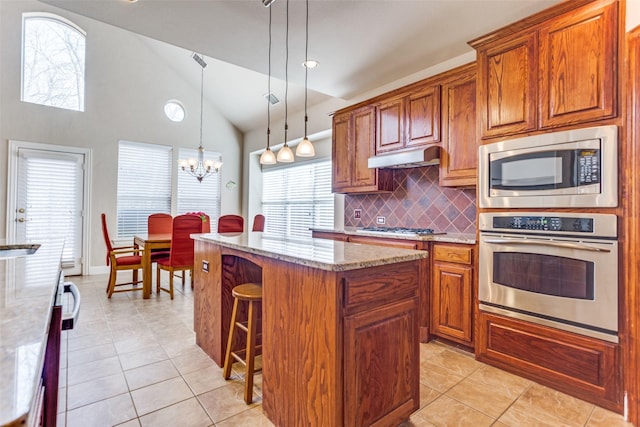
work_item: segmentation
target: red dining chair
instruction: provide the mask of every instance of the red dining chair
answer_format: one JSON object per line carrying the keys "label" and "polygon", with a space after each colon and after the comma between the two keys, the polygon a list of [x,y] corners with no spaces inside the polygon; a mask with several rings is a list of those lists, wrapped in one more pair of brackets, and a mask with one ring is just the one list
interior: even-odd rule
{"label": "red dining chair", "polygon": [[243,232],[244,228],[244,217],[237,215],[224,215],[218,218],[218,233],[233,232]]}
{"label": "red dining chair", "polygon": [[[106,263],[110,268],[110,272],[109,279],[106,291],[108,294],[108,298],[111,298],[112,294],[118,292],[136,291],[144,289],[140,286],[136,286],[143,281],[138,280],[138,270],[142,269],[142,258],[140,255],[141,250],[132,246],[120,247],[114,247],[109,235],[106,220],[106,216],[103,212],[101,216],[103,235],[107,249]],[[132,281],[120,283],[116,283],[117,275],[117,271],[132,271]],[[124,289],[115,289],[122,286],[131,286],[130,288]]]}
{"label": "red dining chair", "polygon": [[265,221],[265,216],[261,214],[257,214],[254,218],[253,226],[252,231],[257,231],[261,232],[264,231]]}
{"label": "red dining chair", "polygon": [[157,213],[149,215],[148,220],[148,234],[157,234],[172,233],[172,223],[173,219],[170,214],[162,213]]}
{"label": "red dining chair", "polygon": [[203,212],[188,212],[184,214],[197,216],[201,219],[202,223],[202,226],[201,233],[210,233],[210,219],[209,215],[208,215]]}
{"label": "red dining chair", "polygon": [[[173,219],[171,246],[169,256],[164,258],[157,259],[156,290],[157,294],[162,290],[168,292],[173,300],[174,295],[173,288],[174,271],[182,271],[182,285],[185,286],[185,279],[186,271],[190,272],[191,278],[193,273],[194,255],[194,242],[189,235],[201,233],[202,227],[202,220],[199,216],[186,214],[177,216]],[[161,270],[169,271],[169,289],[161,288]]]}
{"label": "red dining chair", "polygon": [[[170,234],[172,231],[172,224],[173,218],[170,214],[162,213],[157,213],[149,215],[147,223],[148,227],[148,234]],[[154,262],[158,259],[169,256],[169,251],[165,249],[152,249],[151,256],[151,261]]]}

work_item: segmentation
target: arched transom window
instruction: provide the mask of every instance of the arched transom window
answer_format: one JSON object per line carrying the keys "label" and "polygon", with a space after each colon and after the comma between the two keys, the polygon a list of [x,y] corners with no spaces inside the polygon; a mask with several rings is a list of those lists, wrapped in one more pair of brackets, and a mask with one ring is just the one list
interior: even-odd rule
{"label": "arched transom window", "polygon": [[85,70],[85,45],[86,33],[80,28],[71,22],[59,16],[45,13],[24,13],[23,19],[22,72],[22,101],[84,112]]}

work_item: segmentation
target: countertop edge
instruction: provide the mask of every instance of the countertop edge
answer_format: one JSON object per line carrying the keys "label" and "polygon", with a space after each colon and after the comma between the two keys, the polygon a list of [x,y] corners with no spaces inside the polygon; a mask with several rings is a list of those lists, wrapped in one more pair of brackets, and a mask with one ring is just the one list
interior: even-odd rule
{"label": "countertop edge", "polygon": [[390,239],[414,241],[428,241],[450,243],[469,244],[473,245],[477,243],[476,234],[466,233],[451,233],[416,236],[406,235],[408,236],[398,235],[393,235],[385,236],[378,233],[371,233],[364,231],[358,231],[359,227],[346,227],[343,229],[332,229],[310,228],[313,231],[349,235],[375,237],[385,239]]}
{"label": "countertop edge", "polygon": [[[427,258],[428,256],[428,251],[420,250],[393,248],[384,248],[384,251],[394,253],[368,260],[364,260],[329,262],[304,258],[291,255],[274,252],[270,250],[253,247],[238,243],[223,240],[213,237],[218,235],[214,234],[206,234],[192,235],[193,239],[222,246],[227,248],[262,256],[272,259],[289,262],[294,264],[316,268],[321,270],[338,272],[398,263],[414,261]],[[336,242],[340,244],[356,246],[363,246],[358,243]],[[309,241],[318,240],[325,240],[323,239],[312,239]]]}

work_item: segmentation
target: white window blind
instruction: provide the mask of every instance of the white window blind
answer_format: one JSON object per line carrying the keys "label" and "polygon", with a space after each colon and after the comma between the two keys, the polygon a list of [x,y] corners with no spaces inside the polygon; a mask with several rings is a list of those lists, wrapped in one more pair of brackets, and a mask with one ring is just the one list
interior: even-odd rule
{"label": "white window blind", "polygon": [[[178,174],[177,205],[177,214],[183,214],[187,212],[203,212],[210,216],[211,224],[211,231],[217,230],[217,220],[220,215],[221,185],[220,173],[215,173],[205,178],[200,182],[194,177],[188,173],[179,169]],[[179,159],[197,158],[198,152],[194,149],[179,148]],[[216,152],[209,152],[205,151],[205,156],[204,160],[221,161],[221,154]]]}
{"label": "white window blind", "polygon": [[324,160],[319,162],[306,163],[288,167],[271,169],[263,171],[263,192],[262,209],[266,219],[263,237],[293,241],[304,241],[311,237],[310,228],[333,228],[333,195],[331,191],[331,160]]}
{"label": "white window blind", "polygon": [[69,21],[56,15],[43,13],[23,13],[22,101],[78,111],[84,111],[85,71],[85,32]]}
{"label": "white window blind", "polygon": [[117,202],[117,238],[132,238],[135,234],[147,232],[147,217],[153,213],[171,213],[171,195],[172,151],[171,147],[158,145],[124,141],[119,141]]}

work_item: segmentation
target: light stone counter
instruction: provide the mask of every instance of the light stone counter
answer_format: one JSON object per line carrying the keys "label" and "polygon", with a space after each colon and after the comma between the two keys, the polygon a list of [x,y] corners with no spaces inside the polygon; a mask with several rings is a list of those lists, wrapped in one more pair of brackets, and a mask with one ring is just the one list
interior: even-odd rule
{"label": "light stone counter", "polygon": [[42,371],[53,302],[57,285],[62,249],[62,240],[55,242],[43,243],[34,254],[20,257],[0,258],[0,371],[2,378],[0,382],[0,426],[11,424],[19,425],[27,420],[32,407]]}
{"label": "light stone counter", "polygon": [[384,235],[379,233],[375,233],[363,231],[358,227],[345,227],[342,229],[326,229],[314,228],[312,231],[337,233],[341,234],[352,235],[370,236],[374,237],[416,241],[428,241],[454,243],[467,244],[476,244],[476,234],[464,233],[453,233],[437,234],[417,236],[413,235],[404,235],[394,234]]}
{"label": "light stone counter", "polygon": [[287,242],[263,238],[262,233],[253,232],[238,234],[228,233],[224,235],[214,233],[191,235],[194,239],[218,244],[225,247],[292,263],[330,271],[343,271],[416,260],[429,257],[427,251],[394,248],[362,244],[341,242],[324,239],[310,239],[303,243]]}

